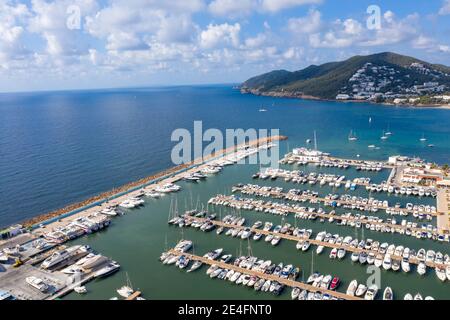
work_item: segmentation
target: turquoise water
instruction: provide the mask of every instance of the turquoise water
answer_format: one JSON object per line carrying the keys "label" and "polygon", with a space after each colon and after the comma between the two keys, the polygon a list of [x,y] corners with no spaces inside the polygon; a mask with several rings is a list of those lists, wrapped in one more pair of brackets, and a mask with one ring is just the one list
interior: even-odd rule
{"label": "turquoise water", "polygon": [[[127,273],[134,287],[141,289],[145,298],[154,299],[290,299],[290,289],[277,298],[267,293],[257,293],[252,290],[223,281],[210,279],[205,273],[206,267],[189,274],[173,266],[164,266],[157,259],[165,247],[172,247],[181,238],[194,240],[194,253],[202,255],[208,251],[221,247],[233,255],[248,252],[248,242],[215,233],[205,233],[195,229],[170,226],[167,223],[171,201],[177,201],[180,210],[193,208],[197,202],[205,204],[210,197],[218,193],[229,193],[232,185],[240,182],[247,183],[256,183],[250,177],[259,167],[252,165],[226,167],[222,173],[198,184],[180,183],[183,189],[180,193],[157,200],[147,199],[145,206],[141,209],[129,211],[127,215],[114,219],[113,224],[108,230],[80,239],[76,243],[88,244],[100,252],[120,262],[122,270],[107,279],[92,282],[87,284],[89,292],[85,297],[72,292],[66,299],[108,299],[118,294],[114,291],[125,283]],[[345,289],[351,280],[365,281],[369,276],[365,267],[351,262],[349,255],[342,261],[333,261],[328,258],[330,250],[326,249],[320,256],[316,255],[313,246],[306,254],[295,250],[295,242],[282,240],[279,246],[273,247],[262,240],[258,242],[250,241],[250,249],[254,255],[277,262],[292,263],[302,268],[305,277],[309,276],[312,267],[316,271],[338,275],[342,280],[341,291]],[[356,232],[354,228],[316,221],[296,220],[291,215],[283,221],[303,227],[313,229],[314,233],[324,230],[345,235],[362,237],[404,245],[417,250],[422,247],[435,249],[445,253],[450,253],[448,245],[399,235],[386,234],[364,230],[364,236],[359,228]],[[408,292],[434,296],[441,299],[448,298],[448,283],[441,283],[430,270],[425,277],[421,277],[414,271],[407,275],[401,272],[381,271],[381,286],[392,286],[395,296],[401,297]],[[250,211],[241,211],[242,216],[246,217],[248,226],[257,220],[270,221],[278,224],[282,222],[281,217]],[[209,206],[209,211],[223,215],[235,212],[229,208]],[[260,185],[267,184],[286,187],[290,184],[281,181],[257,181]],[[414,200],[405,197],[385,196],[389,201],[400,202]],[[364,188],[359,188],[354,194],[367,195]],[[313,188],[322,194],[327,190],[318,186]],[[378,214],[385,217],[383,213]],[[312,254],[314,261],[312,265]]]}
{"label": "turquoise water", "polygon": [[[366,104],[342,103],[280,99],[243,95],[229,86],[203,86],[27,94],[0,95],[0,149],[0,225],[6,225],[68,204],[170,167],[171,131],[177,128],[192,128],[194,120],[203,120],[203,128],[275,128],[290,139],[280,144],[280,154],[301,145],[317,131],[319,148],[336,156],[354,157],[359,153],[363,159],[384,159],[393,154],[414,155],[440,163],[448,162],[450,151],[449,130],[450,110],[401,108]],[[188,274],[174,267],[164,266],[157,260],[164,248],[172,246],[181,238],[193,239],[198,255],[221,246],[231,254],[247,251],[247,243],[236,239],[191,229],[181,229],[167,225],[170,203],[176,200],[180,210],[190,209],[197,203],[205,205],[209,198],[219,193],[230,193],[233,184],[249,182],[282,186],[287,189],[295,185],[282,181],[253,181],[250,176],[260,169],[255,165],[236,165],[225,169],[218,175],[198,184],[181,183],[183,191],[159,200],[147,199],[145,206],[115,219],[108,230],[79,239],[72,243],[85,243],[122,264],[121,271],[106,279],[87,283],[89,294],[82,296],[72,293],[66,299],[107,299],[116,295],[115,290],[125,283],[127,272],[136,290],[141,289],[145,297],[152,299],[274,299],[272,295],[251,290],[207,277],[204,269]],[[292,263],[301,267],[307,277],[312,269],[342,277],[342,291],[352,279],[364,280],[369,276],[363,266],[352,264],[349,257],[342,261],[329,261],[329,251],[314,257],[313,268],[311,252],[304,254],[295,250],[295,243],[283,240],[279,246],[274,248],[263,241],[250,243],[254,255],[277,262]],[[448,283],[441,284],[432,271],[420,278],[414,269],[410,274],[381,271],[382,286],[392,286],[395,296],[402,297],[407,292],[431,295],[437,298],[448,298]],[[417,250],[422,247],[449,253],[448,245],[397,235],[388,235],[364,230],[364,237],[408,246]],[[297,225],[313,229],[314,233],[324,230],[334,233],[362,237],[361,231],[326,223],[298,220]],[[299,170],[341,173],[349,177],[370,176],[375,181],[384,180],[388,174],[386,170],[378,175],[372,173],[299,166]],[[249,224],[257,220],[281,222],[281,217],[242,211]],[[388,198],[391,203],[422,202],[431,203],[431,199],[417,199],[377,194],[377,198]],[[388,127],[394,134],[383,143],[379,138]],[[350,129],[357,133],[359,141],[349,142],[347,138]],[[423,133],[436,148],[429,148],[419,140]],[[210,210],[223,215],[231,210],[212,206]],[[332,189],[316,186],[320,194],[327,194]],[[380,146],[379,150],[367,149],[370,144]],[[361,187],[354,194],[368,195]],[[289,299],[289,290],[278,299]],[[263,105],[269,112],[258,112]],[[293,216],[285,219],[294,224]]]}
{"label": "turquoise water", "polygon": [[[362,158],[383,159],[392,154],[416,155],[440,163],[449,162],[450,148],[449,132],[450,110],[428,109],[415,109],[356,103],[343,103],[281,99],[243,95],[229,85],[217,86],[176,87],[88,91],[0,94],[0,226],[11,224],[41,213],[50,211],[170,167],[171,133],[176,128],[192,129],[194,120],[203,120],[203,128],[257,128],[280,129],[281,133],[289,136],[289,148],[302,144],[317,131],[319,148],[339,156],[353,157],[359,153]],[[379,138],[388,127],[394,135],[383,143]],[[424,134],[436,148],[429,148],[418,140]],[[351,129],[360,139],[352,144],[346,139]],[[368,150],[369,143],[380,146],[380,150]],[[263,105],[269,112],[258,112]]]}

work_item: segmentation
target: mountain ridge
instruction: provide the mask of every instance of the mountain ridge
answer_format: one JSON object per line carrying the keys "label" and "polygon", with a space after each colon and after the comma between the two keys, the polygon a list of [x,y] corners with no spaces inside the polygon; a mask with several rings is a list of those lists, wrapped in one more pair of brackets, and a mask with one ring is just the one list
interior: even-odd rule
{"label": "mountain ridge", "polygon": [[450,88],[450,67],[440,64],[434,64],[412,57],[389,52],[383,52],[364,56],[360,55],[354,56],[343,61],[330,62],[319,65],[311,65],[298,71],[276,70],[250,78],[240,86],[241,92],[261,95],[314,98],[321,99],[335,99],[340,95],[344,97],[348,95],[348,99],[363,100],[358,98],[364,97],[368,99],[373,96],[386,98],[417,97],[423,96],[425,92],[433,90],[420,87],[421,86],[434,84],[434,92],[445,92]]}

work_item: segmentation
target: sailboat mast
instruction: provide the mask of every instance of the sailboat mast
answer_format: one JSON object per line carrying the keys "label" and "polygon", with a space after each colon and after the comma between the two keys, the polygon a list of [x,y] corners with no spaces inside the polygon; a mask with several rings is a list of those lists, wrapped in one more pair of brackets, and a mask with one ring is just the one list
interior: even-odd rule
{"label": "sailboat mast", "polygon": [[314,129],[314,149],[317,150],[317,139],[316,132]]}

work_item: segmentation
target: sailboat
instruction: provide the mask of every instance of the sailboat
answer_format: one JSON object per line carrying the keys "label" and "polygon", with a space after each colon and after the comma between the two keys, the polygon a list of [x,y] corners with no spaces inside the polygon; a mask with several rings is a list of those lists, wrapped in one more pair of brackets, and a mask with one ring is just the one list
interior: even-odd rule
{"label": "sailboat", "polygon": [[382,140],[387,140],[388,138],[388,137],[383,129],[383,133],[381,137],[379,138]]}
{"label": "sailboat", "polygon": [[421,139],[420,137],[420,141],[423,142],[427,141],[427,139],[426,139],[424,134],[423,134]]}
{"label": "sailboat", "polygon": [[354,132],[351,130],[349,134],[348,139],[350,141],[356,141],[357,139],[356,135],[352,133]]}
{"label": "sailboat", "polygon": [[128,273],[126,273],[126,285],[122,286],[121,288],[117,289],[117,293],[122,296],[122,297],[127,298],[132,294],[133,294],[134,290],[132,287],[131,282],[128,276]]}
{"label": "sailboat", "polygon": [[388,136],[392,135],[392,132],[390,130],[390,125],[388,125],[388,128],[386,133],[385,131],[385,135]]}

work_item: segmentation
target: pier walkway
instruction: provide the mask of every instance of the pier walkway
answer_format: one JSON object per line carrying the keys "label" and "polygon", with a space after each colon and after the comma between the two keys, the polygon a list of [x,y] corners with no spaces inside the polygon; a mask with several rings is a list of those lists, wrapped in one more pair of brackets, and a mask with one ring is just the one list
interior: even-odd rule
{"label": "pier walkway", "polygon": [[[328,205],[334,202],[334,203],[342,205],[355,205],[359,207],[363,206],[367,208],[367,210],[374,208],[386,211],[397,212],[407,214],[413,214],[415,210],[410,210],[406,208],[399,208],[386,206],[382,205],[383,201],[375,199],[373,200],[377,200],[379,204],[376,206],[366,203],[367,204],[338,199],[334,200],[318,196],[298,195],[287,193],[279,192],[275,190],[266,191],[259,189],[264,186],[258,186],[258,188],[235,188],[235,191],[240,192],[244,194],[254,195],[260,197],[270,197],[279,199],[283,199],[296,202],[315,201],[325,203],[323,204]],[[428,215],[437,216],[437,212],[432,211],[428,212],[421,212]]]}
{"label": "pier walkway", "polygon": [[[314,212],[313,214],[320,218],[328,219],[332,217],[336,220],[343,220],[360,222],[363,228],[365,224],[371,224],[378,225],[382,227],[386,227],[397,230],[402,230],[406,231],[407,229],[411,231],[417,232],[421,232],[426,231],[421,228],[404,226],[396,224],[392,224],[383,222],[374,221],[367,219],[363,219],[352,216],[343,216],[334,214],[326,213],[322,213]],[[245,204],[245,200],[236,200],[231,197],[222,196],[220,198],[229,202],[240,205],[241,207]],[[298,209],[289,206],[288,214],[299,214],[308,213],[308,212]],[[263,204],[260,206],[264,209],[272,209],[273,207],[271,205]]]}
{"label": "pier walkway", "polygon": [[336,291],[315,287],[311,285],[301,282],[288,279],[281,278],[277,276],[247,269],[236,266],[232,264],[225,263],[218,261],[209,259],[199,256],[187,253],[179,254],[181,253],[177,251],[171,250],[170,253],[176,255],[184,255],[190,259],[195,261],[199,261],[205,264],[210,265],[216,265],[223,269],[233,270],[242,274],[246,274],[267,280],[276,281],[284,285],[292,288],[297,287],[306,290],[310,292],[314,292],[326,293],[330,295],[339,299],[350,300],[361,300],[361,298],[349,295]]}
{"label": "pier walkway", "polygon": [[[266,231],[261,229],[251,228],[244,226],[239,226],[231,224],[228,224],[222,221],[213,220],[209,220],[205,218],[187,217],[186,219],[193,221],[208,222],[208,221],[219,227],[230,228],[242,230],[248,228],[254,233],[258,233],[262,234],[266,236],[268,235],[277,236],[283,239],[296,242],[303,241],[308,241],[310,244],[318,246],[323,246],[330,249],[337,248],[337,249],[342,248],[349,252],[351,252],[362,253],[360,252],[373,253],[378,256],[379,252],[378,251],[362,249],[342,244],[338,244],[321,241],[313,239],[308,239],[292,235],[280,233],[276,233],[272,231]],[[440,265],[433,262],[425,262],[426,265],[431,268],[440,267],[445,269],[447,265],[443,264]],[[418,265],[420,262],[416,257],[408,259],[410,263]],[[391,259],[400,261],[402,260],[402,256],[391,255]]]}

